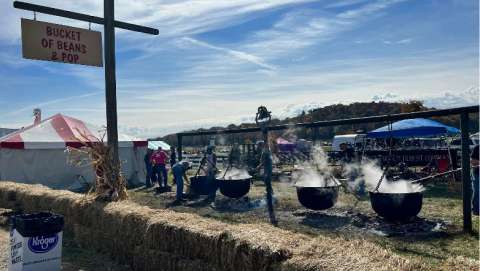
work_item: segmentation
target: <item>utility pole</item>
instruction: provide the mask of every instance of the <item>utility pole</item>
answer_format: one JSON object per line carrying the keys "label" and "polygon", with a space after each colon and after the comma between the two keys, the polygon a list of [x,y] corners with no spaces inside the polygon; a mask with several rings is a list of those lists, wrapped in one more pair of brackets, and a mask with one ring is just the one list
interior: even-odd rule
{"label": "utility pole", "polygon": [[[104,26],[105,66],[105,86],[106,108],[107,136],[108,145],[110,149],[111,158],[116,168],[119,168],[118,138],[117,115],[116,84],[115,50],[115,39],[114,16],[114,0],[104,0],[104,19],[105,21]],[[117,180],[119,172],[113,172],[114,176],[110,176],[113,180]]]}

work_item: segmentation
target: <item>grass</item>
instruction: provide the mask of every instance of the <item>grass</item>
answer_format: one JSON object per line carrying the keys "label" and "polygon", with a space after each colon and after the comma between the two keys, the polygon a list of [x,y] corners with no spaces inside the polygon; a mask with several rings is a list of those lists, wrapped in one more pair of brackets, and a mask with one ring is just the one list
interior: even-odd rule
{"label": "grass", "polygon": [[[440,232],[422,236],[407,236],[385,238],[381,238],[377,236],[371,236],[370,238],[383,246],[391,249],[395,252],[410,257],[414,257],[432,265],[436,265],[450,257],[461,256],[478,260],[479,258],[479,220],[478,216],[473,216],[473,233],[463,233],[463,216],[461,192],[455,191],[449,191],[450,189],[446,184],[437,184],[428,186],[424,195],[422,210],[419,215],[420,217],[443,220],[447,223],[447,228]],[[359,208],[363,210],[369,208],[368,204],[362,203]]]}
{"label": "grass", "polygon": [[446,230],[439,234],[425,237],[419,240],[407,237],[394,239],[390,243],[380,240],[378,242],[384,242],[385,246],[390,246],[400,253],[408,255],[417,256],[426,261],[434,263],[452,256],[462,256],[474,259],[479,259],[479,220],[478,216],[473,216],[473,226],[474,232],[470,234],[463,232],[463,204],[460,192],[456,191],[451,191],[447,185],[443,184],[437,184],[427,188],[424,199],[424,204],[420,215],[430,218],[447,220],[449,224]]}
{"label": "grass", "polygon": [[[341,194],[335,207],[326,212],[309,212],[299,204],[296,195],[295,188],[284,183],[274,182],[274,189],[277,201],[275,208],[280,228],[294,232],[298,232],[314,236],[321,235],[338,237],[366,239],[372,241],[401,255],[418,260],[435,268],[448,258],[460,256],[478,260],[479,244],[479,221],[478,216],[473,216],[474,233],[462,233],[463,222],[461,193],[444,184],[437,184],[428,186],[424,196],[423,208],[418,216],[430,220],[440,220],[446,224],[446,228],[438,232],[429,232],[422,234],[406,234],[402,236],[386,237],[377,235],[354,226],[351,218],[336,214],[353,213],[358,213],[367,217],[376,217],[368,199],[357,202],[351,195]],[[169,207],[169,203],[174,200],[174,192],[155,195],[152,190],[138,189],[130,190],[129,196],[132,201],[155,208],[169,208],[178,212],[196,213],[202,216],[216,219],[229,223],[247,223],[268,222],[268,216],[264,207],[250,210],[233,211],[227,208],[223,209],[213,209],[200,201],[190,206],[182,206]],[[251,200],[258,200],[263,198],[265,189],[261,182],[255,182],[248,195]],[[222,203],[233,202],[217,192],[217,202]],[[242,203],[233,201],[235,206]]]}
{"label": "grass", "polygon": [[97,252],[91,249],[82,248],[78,246],[71,236],[65,235],[63,240],[62,263],[62,270],[67,271],[87,270],[90,271],[128,271],[132,270],[129,266],[121,265],[112,260],[107,256],[103,254]]}

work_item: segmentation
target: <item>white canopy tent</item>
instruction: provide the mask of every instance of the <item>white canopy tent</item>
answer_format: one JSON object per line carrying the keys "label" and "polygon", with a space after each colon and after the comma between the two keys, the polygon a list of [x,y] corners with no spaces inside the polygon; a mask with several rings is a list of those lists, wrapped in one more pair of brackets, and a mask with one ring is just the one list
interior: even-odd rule
{"label": "white canopy tent", "polygon": [[157,150],[159,146],[160,148],[161,146],[162,150],[166,150],[166,151],[170,150],[171,146],[167,143],[163,141],[148,141],[148,149]]}
{"label": "white canopy tent", "polygon": [[[75,189],[80,187],[82,182],[93,183],[95,176],[92,165],[78,167],[69,163],[69,156],[66,150],[66,146],[81,148],[82,144],[78,139],[94,142],[102,137],[101,129],[77,119],[63,115],[57,114],[37,124],[32,125],[0,138],[0,180],[5,180],[35,184],[41,184],[58,189]],[[145,179],[145,166],[143,160],[147,147],[147,141],[134,139],[128,136],[119,134],[119,153],[122,164],[122,173],[130,183],[139,183]]]}

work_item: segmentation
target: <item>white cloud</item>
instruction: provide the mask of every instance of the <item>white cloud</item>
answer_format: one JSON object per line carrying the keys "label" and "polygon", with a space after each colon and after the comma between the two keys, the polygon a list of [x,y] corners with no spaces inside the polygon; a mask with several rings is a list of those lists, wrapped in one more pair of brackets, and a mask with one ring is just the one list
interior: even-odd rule
{"label": "white cloud", "polygon": [[344,0],[342,1],[336,1],[333,3],[326,6],[326,8],[337,8],[349,6],[356,5],[358,4],[367,2],[369,0]]}
{"label": "white cloud", "polygon": [[284,119],[290,117],[294,117],[299,115],[303,112],[307,113],[311,110],[322,107],[323,105],[319,103],[315,102],[308,102],[310,103],[302,104],[290,104],[288,105],[284,108],[279,111],[274,113],[273,117],[280,119]]}
{"label": "white cloud", "polygon": [[356,19],[360,17],[367,16],[371,15],[375,13],[383,10],[394,4],[401,2],[403,2],[406,0],[385,0],[381,1],[373,1],[357,9],[352,9],[341,13],[337,16],[338,18],[347,19]]}
{"label": "white cloud", "polygon": [[[298,10],[288,13],[270,29],[256,32],[248,41],[244,51],[254,52],[258,55],[267,58],[283,58],[285,54],[316,44],[332,40],[342,33],[353,29],[359,26],[361,22],[376,16],[386,9],[393,5],[407,0],[389,0],[381,1],[379,0],[366,3],[338,14],[315,10]],[[400,43],[408,43],[412,40],[404,39]],[[359,4],[364,1],[358,1]]]}
{"label": "white cloud", "polygon": [[440,92],[433,94],[429,94],[403,95],[399,95],[395,93],[387,92],[373,96],[371,100],[376,102],[380,101],[391,102],[407,102],[410,100],[419,100],[423,102],[425,106],[429,107],[440,108],[438,109],[459,107],[475,105],[479,105],[479,91],[478,87],[473,86],[463,91],[446,91]]}
{"label": "white cloud", "polygon": [[261,58],[252,54],[250,54],[240,51],[230,49],[213,45],[199,40],[188,37],[184,37],[183,40],[191,43],[197,45],[225,53],[231,56],[239,59],[244,61],[252,63],[266,69],[271,70],[275,70],[274,66],[267,63]]}
{"label": "white cloud", "polygon": [[[426,104],[430,101],[440,93],[445,93],[445,89],[454,89],[460,87],[466,83],[475,81],[475,76],[469,74],[471,68],[468,60],[458,54],[450,55],[443,52],[422,59],[416,58],[395,59],[397,66],[391,67],[392,59],[373,59],[339,60],[325,63],[320,67],[302,65],[293,67],[287,71],[280,70],[268,80],[261,80],[262,75],[244,74],[240,77],[235,75],[235,71],[215,71],[213,78],[222,77],[222,83],[212,81],[209,77],[192,67],[189,83],[180,88],[170,88],[160,91],[152,90],[152,94],[128,98],[128,103],[132,108],[126,107],[122,97],[119,103],[119,113],[124,124],[130,127],[137,127],[138,117],[142,116],[142,128],[147,128],[151,136],[181,130],[242,122],[250,119],[258,106],[263,103],[278,117],[292,116],[304,110],[321,105],[340,103],[344,104],[359,101],[367,102],[371,100],[369,94],[381,88],[388,91],[377,93],[377,99],[392,101],[418,99],[425,100]],[[221,58],[215,61],[198,64],[207,67],[215,66],[222,62]],[[467,105],[460,100],[447,107]],[[444,62],[432,62],[432,59],[438,59],[439,55],[444,57]],[[234,81],[229,85],[230,77],[234,77]],[[175,99],[175,103],[168,103],[171,99]]]}
{"label": "white cloud", "polygon": [[387,102],[390,101],[394,101],[398,100],[399,97],[398,94],[387,92],[387,93],[376,95],[375,94],[372,98],[372,101],[378,102],[379,101],[383,101]]}
{"label": "white cloud", "polygon": [[[455,93],[455,89],[467,89],[472,85],[478,89],[477,73],[471,72],[476,69],[468,51],[464,52],[459,51],[453,52],[438,51],[438,52],[418,52],[412,57],[395,58],[349,58],[324,61],[320,67],[317,63],[292,65],[287,69],[278,69],[272,74],[267,75],[251,68],[250,63],[226,54],[216,54],[215,58],[210,57],[194,62],[173,81],[167,83],[162,77],[154,77],[156,70],[146,76],[148,80],[130,75],[135,71],[145,69],[145,62],[128,66],[127,72],[119,74],[118,95],[119,126],[126,131],[135,132],[137,136],[155,136],[188,129],[241,122],[251,118],[259,105],[264,104],[276,115],[282,115],[285,111],[296,112],[306,105],[316,104],[323,105],[361,101],[370,101],[373,95],[393,100],[424,99],[428,105],[429,97],[438,98],[437,103],[446,97],[445,92]],[[0,117],[2,126],[19,127],[31,122],[30,115],[32,108],[40,105],[45,117],[60,112],[79,118],[94,124],[101,125],[105,123],[103,88],[89,97],[69,97],[36,103],[21,107],[22,111],[11,117]],[[460,99],[450,106],[466,105]],[[87,74],[84,80],[95,80],[93,75]],[[375,90],[385,90],[384,94]],[[462,96],[466,101],[469,96]]]}
{"label": "white cloud", "polygon": [[[117,19],[158,27],[161,33],[160,38],[138,34],[126,36],[119,30],[119,56],[127,51],[134,59],[117,66],[119,128],[139,136],[156,136],[181,130],[240,122],[251,119],[260,104],[264,104],[276,115],[291,115],[310,106],[370,100],[377,93],[377,99],[400,99],[423,98],[433,104],[450,99],[452,105],[463,105],[471,96],[455,99],[456,91],[476,84],[478,96],[478,68],[473,63],[471,51],[462,52],[462,48],[453,52],[440,50],[403,52],[401,56],[374,55],[368,58],[353,54],[337,54],[333,60],[327,56],[316,59],[308,59],[313,46],[331,41],[356,28],[368,20],[382,14],[398,1],[348,1],[336,2],[351,11],[336,15],[333,10],[293,8],[287,12],[274,24],[222,44],[208,43],[197,34],[223,28],[261,16],[266,12],[306,1],[262,1],[254,0],[224,1],[128,1],[117,1]],[[29,102],[12,118],[1,118],[1,126],[14,123],[16,128],[30,120],[30,110],[39,104],[44,110],[44,117],[59,111],[101,126],[105,121],[103,90],[103,71],[67,66],[38,65],[62,76],[73,75],[84,83],[77,88],[87,87],[82,91],[98,92],[98,96],[55,98],[51,101]],[[101,1],[94,0],[71,2],[38,0],[38,4],[54,4],[60,8],[72,9],[101,16]],[[388,36],[389,42],[401,44],[411,43],[410,33]],[[5,19],[5,28],[13,24],[17,39],[19,34],[19,22],[13,13],[14,20]],[[383,36],[363,37],[357,41],[378,44]],[[41,15],[39,19],[64,23],[64,19]],[[16,65],[15,59],[5,58],[0,64]],[[0,6],[0,15],[9,15],[11,8],[4,9]],[[75,26],[87,27],[87,23],[71,22]],[[137,52],[133,48],[141,49],[141,57]],[[8,35],[0,35],[0,42]],[[119,62],[127,59],[119,57]]]}
{"label": "white cloud", "polygon": [[23,113],[31,111],[35,108],[40,108],[49,107],[53,105],[65,103],[74,100],[76,100],[90,97],[103,94],[103,92],[93,92],[89,93],[78,95],[64,97],[43,102],[30,104],[21,108],[17,109],[13,111],[10,111],[2,116],[6,118],[9,117],[15,116]]}
{"label": "white cloud", "polygon": [[397,44],[406,44],[411,43],[413,39],[409,38],[405,38],[407,39],[404,39],[397,41]]}
{"label": "white cloud", "polygon": [[411,38],[407,38],[403,39],[394,41],[390,40],[384,40],[383,43],[388,45],[397,44],[408,44],[412,42],[414,40]]}
{"label": "white cloud", "polygon": [[473,88],[473,86],[466,90],[457,92],[453,91],[447,91],[442,94],[437,95],[428,97],[421,97],[421,100],[423,100],[425,105],[429,107],[442,108],[448,108],[464,106],[470,106],[479,104],[479,90],[478,86]]}
{"label": "white cloud", "polygon": [[[313,0],[265,0],[261,1],[253,0],[209,0],[199,1],[177,0],[170,1],[158,0],[138,1],[120,0],[115,2],[115,19],[159,28],[161,37],[176,37],[194,34],[224,28],[229,25],[234,25],[249,19],[252,14],[274,9],[288,5],[305,3]],[[0,34],[0,41],[14,43],[18,43],[20,35],[20,24],[19,20],[20,16],[33,18],[32,12],[18,10],[13,8],[12,1],[0,1],[0,22],[3,30]],[[102,1],[94,0],[71,1],[37,0],[36,4],[48,6],[103,17],[103,8]],[[37,14],[37,19],[87,28],[88,23],[47,15]],[[125,38],[139,39],[143,34],[124,36],[125,31],[118,30],[118,33]],[[93,29],[102,29],[101,25],[93,25]]]}

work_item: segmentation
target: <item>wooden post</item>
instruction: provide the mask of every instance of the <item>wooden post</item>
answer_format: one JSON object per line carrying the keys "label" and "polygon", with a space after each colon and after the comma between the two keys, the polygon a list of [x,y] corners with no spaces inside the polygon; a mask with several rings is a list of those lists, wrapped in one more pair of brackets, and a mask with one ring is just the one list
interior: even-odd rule
{"label": "wooden post", "polygon": [[[106,99],[106,111],[107,133],[108,146],[110,146],[112,158],[114,165],[119,165],[118,142],[117,113],[116,88],[115,59],[115,38],[114,15],[114,0],[104,0],[104,30],[105,46],[104,50],[105,54],[105,77]],[[119,172],[114,172],[113,180],[117,179]]]}
{"label": "wooden post", "polygon": [[470,151],[469,147],[470,143],[469,134],[469,116],[467,112],[463,112],[461,115],[461,163],[462,167],[463,195],[463,228],[464,232],[472,232],[472,214],[471,216],[472,208],[471,196],[472,192],[472,185],[470,171]]}
{"label": "wooden post", "polygon": [[115,166],[115,170],[107,177],[114,181],[118,181],[120,165],[118,147],[117,107],[116,94],[115,54],[115,27],[138,32],[155,35],[159,34],[158,29],[142,26],[114,20],[114,0],[104,0],[104,18],[89,15],[55,8],[17,1],[12,2],[15,8],[57,16],[93,23],[104,25],[104,56],[105,62],[105,84],[107,135],[107,139],[110,150],[110,158]]}
{"label": "wooden post", "polygon": [[177,134],[177,148],[178,156],[178,160],[181,161],[183,157],[182,152],[182,144],[183,144],[182,140],[182,136],[181,134]]}

